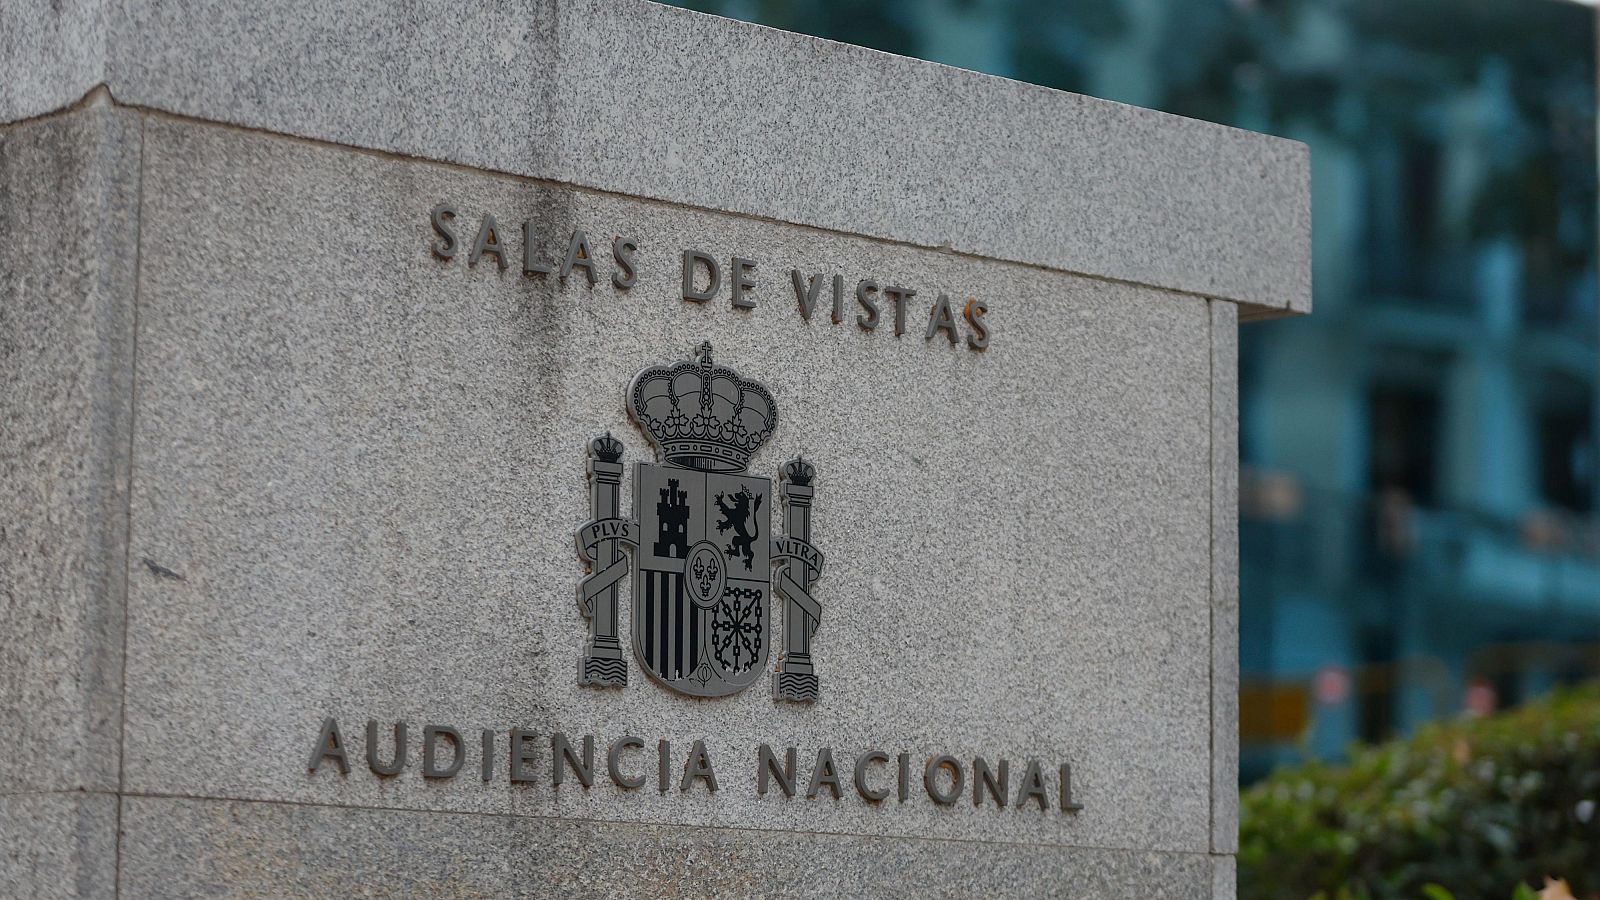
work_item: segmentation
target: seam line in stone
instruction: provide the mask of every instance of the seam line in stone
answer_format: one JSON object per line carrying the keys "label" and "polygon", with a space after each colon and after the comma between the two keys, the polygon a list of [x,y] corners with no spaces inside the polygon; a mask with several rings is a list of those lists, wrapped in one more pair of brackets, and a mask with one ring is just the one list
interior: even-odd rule
{"label": "seam line in stone", "polygon": [[[1072,276],[1110,284],[1132,286],[1156,292],[1206,300],[1221,296],[1202,288],[1180,288],[1128,278],[1076,270],[1049,264],[983,254],[945,244],[935,245],[790,220],[754,213],[723,209],[604,188],[547,177],[534,176],[390,150],[301,135],[174,112],[157,107],[123,102],[107,91],[112,106],[178,122],[265,136],[320,147],[341,149],[390,160],[426,164],[480,176],[508,179],[524,184],[543,185],[671,208],[803,229],[833,236],[842,236],[894,247],[903,247],[979,261]],[[1269,319],[1295,314],[1287,302],[1273,306],[1265,302],[1229,296],[1223,298]],[[76,112],[80,103],[26,121],[33,122]]]}
{"label": "seam line in stone", "polygon": [[1216,409],[1217,374],[1216,367],[1217,355],[1216,300],[1208,300],[1206,305],[1208,341],[1207,442],[1210,489],[1207,496],[1208,516],[1208,560],[1207,579],[1209,652],[1207,656],[1208,682],[1207,702],[1209,727],[1208,742],[1208,764],[1207,820],[1208,850],[1214,851],[1218,847],[1216,829],[1217,756],[1216,659],[1217,648],[1216,605],[1216,530],[1217,470],[1216,447],[1217,430]]}
{"label": "seam line in stone", "polygon": [[0,791],[0,798],[42,797],[55,796],[79,796],[120,797],[120,792],[113,790],[86,788],[63,788],[59,789],[29,790],[14,790]]}
{"label": "seam line in stone", "polygon": [[103,91],[113,106],[121,106],[110,93],[109,86],[105,81],[99,81],[87,88],[82,95],[75,100],[45,111],[8,121],[0,122],[0,135],[16,130],[48,121],[90,108],[95,104],[97,94]]}
{"label": "seam line in stone", "polygon": [[1069,851],[1081,850],[1130,854],[1165,854],[1207,858],[1214,855],[1209,848],[1193,850],[1145,847],[1115,847],[1076,843],[1072,844],[1035,841],[1012,841],[959,838],[921,834],[877,834],[865,832],[776,829],[736,825],[692,823],[672,821],[631,821],[572,816],[537,815],[528,813],[353,804],[335,804],[301,800],[215,796],[145,791],[126,791],[119,793],[122,798],[161,800],[184,800],[212,803],[237,803],[370,812],[470,816],[546,822],[558,824],[591,825],[625,829],[640,828],[680,829],[685,828],[764,835],[785,834],[833,838],[861,838],[874,840],[935,842],[992,846],[1027,847]]}
{"label": "seam line in stone", "polygon": [[126,447],[127,483],[125,489],[124,528],[124,570],[122,584],[122,620],[121,675],[119,691],[118,794],[114,855],[114,897],[121,897],[122,806],[126,779],[128,638],[130,617],[129,603],[132,579],[132,511],[135,477],[135,449],[138,401],[140,288],[142,279],[142,227],[145,210],[144,193],[146,177],[146,117],[141,114],[138,118],[139,152],[137,196],[134,219],[134,264],[130,324],[128,411],[128,435]]}

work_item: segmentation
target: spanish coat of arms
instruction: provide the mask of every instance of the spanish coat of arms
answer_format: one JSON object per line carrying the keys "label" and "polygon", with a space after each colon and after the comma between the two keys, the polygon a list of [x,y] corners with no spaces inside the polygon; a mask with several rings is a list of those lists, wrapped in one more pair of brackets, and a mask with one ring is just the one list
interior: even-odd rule
{"label": "spanish coat of arms", "polygon": [[608,433],[589,442],[590,520],[577,534],[578,554],[591,570],[577,590],[580,609],[590,621],[591,637],[579,667],[580,685],[625,686],[628,668],[618,634],[619,585],[631,569],[623,548],[631,549],[634,569],[630,623],[634,656],[653,679],[672,689],[698,697],[726,696],[747,688],[766,669],[772,628],[771,593],[783,597],[783,649],[772,682],[775,699],[809,703],[820,696],[809,645],[822,611],[809,589],[821,574],[823,557],[810,543],[810,513],[815,469],[799,457],[783,465],[778,491],[784,511],[782,537],[772,532],[773,481],[747,472],[749,459],[777,428],[777,408],[766,387],[712,361],[711,344],[702,343],[697,359],[643,369],[633,379],[626,396],[630,414],[659,452],[660,462],[637,462],[633,470],[635,518],[620,517],[623,444]]}

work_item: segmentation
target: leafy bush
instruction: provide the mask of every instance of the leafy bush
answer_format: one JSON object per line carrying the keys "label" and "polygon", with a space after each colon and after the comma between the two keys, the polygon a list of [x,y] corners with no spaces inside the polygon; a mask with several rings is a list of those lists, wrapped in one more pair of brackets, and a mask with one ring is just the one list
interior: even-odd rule
{"label": "leafy bush", "polygon": [[1326,898],[1511,897],[1521,884],[1541,885],[1547,875],[1567,879],[1576,898],[1600,897],[1600,684],[1560,691],[1546,699],[1506,713],[1426,727],[1411,738],[1379,746],[1353,748],[1348,765],[1307,764],[1277,773],[1242,793],[1239,883],[1241,899]]}

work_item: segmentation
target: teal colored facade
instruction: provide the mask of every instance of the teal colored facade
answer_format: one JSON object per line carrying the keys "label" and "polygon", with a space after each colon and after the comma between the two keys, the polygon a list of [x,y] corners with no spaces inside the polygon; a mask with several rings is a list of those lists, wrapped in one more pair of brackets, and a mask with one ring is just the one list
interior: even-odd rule
{"label": "teal colored facade", "polygon": [[690,3],[703,10],[1300,140],[1310,145],[1313,168],[1314,316],[1245,326],[1241,346],[1241,636],[1243,777],[1306,755],[1337,757],[1352,739],[1378,740],[1433,718],[1510,705],[1564,681],[1600,677],[1600,455],[1596,448],[1600,328],[1597,301],[1594,9],[1558,0],[1081,0],[900,0],[867,6],[831,0]]}

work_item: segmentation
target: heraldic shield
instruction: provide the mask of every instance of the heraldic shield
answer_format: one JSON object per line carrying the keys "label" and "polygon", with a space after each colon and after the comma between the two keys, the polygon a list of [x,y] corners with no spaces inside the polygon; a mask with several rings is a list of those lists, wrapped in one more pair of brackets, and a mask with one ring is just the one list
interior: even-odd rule
{"label": "heraldic shield", "polygon": [[[590,442],[590,521],[577,534],[577,552],[591,569],[577,591],[580,610],[591,621],[591,638],[579,668],[580,685],[625,686],[628,675],[618,628],[618,590],[630,567],[624,548],[632,551],[634,573],[630,622],[635,657],[655,681],[692,696],[715,697],[739,692],[761,677],[770,656],[773,593],[785,599],[782,662],[772,674],[774,699],[811,703],[819,697],[809,644],[822,612],[809,589],[822,572],[823,555],[809,543],[813,466],[799,458],[787,462],[777,497],[772,479],[748,473],[748,460],[777,427],[777,409],[766,387],[712,361],[710,344],[702,344],[697,359],[644,369],[633,380],[626,392],[630,413],[659,451],[659,461],[634,464],[635,519],[621,518],[619,490],[624,471],[622,443],[608,434]],[[773,506],[782,502],[785,535],[772,533]]]}
{"label": "heraldic shield", "polygon": [[768,658],[769,606],[770,479],[742,475],[723,475],[664,465],[638,463],[634,474],[641,542],[635,557],[632,633],[636,657],[655,678],[677,689],[700,696],[719,696],[742,690],[758,677]]}

